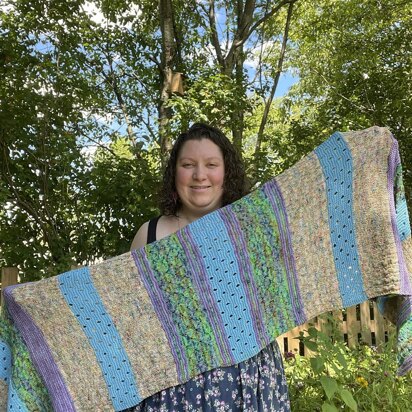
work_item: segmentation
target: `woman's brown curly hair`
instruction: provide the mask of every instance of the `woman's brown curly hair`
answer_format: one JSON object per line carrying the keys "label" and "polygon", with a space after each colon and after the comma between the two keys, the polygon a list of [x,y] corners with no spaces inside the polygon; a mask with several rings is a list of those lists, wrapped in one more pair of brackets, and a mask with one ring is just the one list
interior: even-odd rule
{"label": "woman's brown curly hair", "polygon": [[223,189],[222,206],[229,204],[242,197],[247,193],[247,182],[243,163],[239,154],[226,136],[218,129],[209,125],[201,123],[195,123],[190,127],[188,131],[179,135],[171,151],[169,159],[164,172],[162,185],[160,195],[160,210],[162,215],[176,215],[181,206],[177,193],[175,184],[176,166],[177,160],[181,149],[184,143],[189,140],[194,140],[209,139],[219,147],[223,155],[225,170]]}

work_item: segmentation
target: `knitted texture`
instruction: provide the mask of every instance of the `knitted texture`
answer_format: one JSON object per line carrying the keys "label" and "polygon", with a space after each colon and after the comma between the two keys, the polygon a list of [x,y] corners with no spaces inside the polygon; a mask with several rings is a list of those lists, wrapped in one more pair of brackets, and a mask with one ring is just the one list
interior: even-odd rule
{"label": "knitted texture", "polygon": [[6,398],[10,410],[35,411],[118,411],[135,405],[156,392],[183,382],[204,371],[241,362],[253,356],[283,333],[324,312],[344,308],[378,296],[384,314],[398,323],[400,373],[406,373],[412,366],[412,328],[411,305],[412,241],[397,143],[387,129],[374,127],[360,132],[336,133],[294,166],[245,197],[196,221],[170,236],[145,247],[92,266],[75,270],[38,282],[10,287],[5,290],[6,304],[0,338],[0,389],[4,410]]}

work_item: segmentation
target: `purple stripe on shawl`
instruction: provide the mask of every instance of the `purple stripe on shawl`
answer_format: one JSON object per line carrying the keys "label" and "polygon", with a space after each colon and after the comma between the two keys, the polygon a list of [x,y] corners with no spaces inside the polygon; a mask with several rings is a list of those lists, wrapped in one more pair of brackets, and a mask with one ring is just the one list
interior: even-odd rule
{"label": "purple stripe on shawl", "polygon": [[204,308],[210,307],[213,313],[210,317],[210,311],[207,312],[208,317],[216,336],[221,356],[225,364],[234,364],[236,362],[230,349],[230,344],[227,338],[222,318],[216,303],[208,281],[202,282],[200,280],[200,276],[197,276],[196,273],[202,274],[205,280],[208,276],[204,266],[202,257],[197,247],[192,247],[193,254],[190,253],[187,246],[187,242],[182,235],[184,232],[187,236],[191,246],[195,244],[188,226],[181,231],[177,232],[177,235],[184,249],[190,266],[195,275],[193,278],[199,293],[198,293]]}
{"label": "purple stripe on shawl", "polygon": [[398,312],[396,322],[398,328],[400,328],[403,324],[409,320],[412,314],[412,298],[409,296],[403,298],[399,307],[398,308]]}
{"label": "purple stripe on shawl", "polygon": [[53,406],[53,410],[57,412],[67,412],[76,411],[74,404],[64,380],[54,360],[53,355],[42,333],[30,316],[15,300],[13,294],[13,290],[19,287],[19,285],[8,286],[4,291],[4,297],[7,303],[7,306],[14,323],[17,327],[23,339],[27,346],[33,364],[40,375],[49,394]]}
{"label": "purple stripe on shawl", "polygon": [[[135,250],[131,252],[140,275],[152,302],[153,307],[167,337],[173,358],[175,362],[178,378],[182,382],[189,379],[188,365],[184,349],[177,330],[167,308],[161,288],[160,288],[147,259],[146,253],[144,249],[139,249],[139,251]],[[180,357],[176,351],[176,346],[177,346],[180,355]]]}
{"label": "purple stripe on shawl", "polygon": [[284,200],[277,182],[273,179],[263,187],[263,191],[267,196],[275,214],[279,229],[280,238],[282,247],[281,249],[285,264],[289,291],[291,298],[291,302],[296,324],[299,325],[306,322],[306,317],[304,313],[303,302],[301,296],[297,277],[297,273],[291,239],[291,235],[289,229],[289,225]]}
{"label": "purple stripe on shawl", "polygon": [[412,355],[407,358],[406,358],[402,364],[402,365],[399,366],[397,374],[400,376],[402,376],[409,372],[412,368]]}
{"label": "purple stripe on shawl", "polygon": [[407,269],[403,253],[402,244],[399,234],[396,221],[395,194],[394,189],[396,169],[400,162],[398,147],[398,142],[392,137],[393,141],[389,157],[388,178],[388,187],[390,211],[392,228],[394,236],[398,258],[400,274],[400,294],[411,294],[412,292]]}
{"label": "purple stripe on shawl", "polygon": [[[246,276],[246,274],[252,274],[252,269],[249,259],[243,259],[239,254],[240,250],[244,252],[244,256],[247,256],[247,246],[236,215],[230,206],[218,210],[219,215],[224,223],[230,238],[233,245],[240,245],[233,248],[238,264],[241,279],[243,283],[246,296],[251,308],[253,323],[253,327],[257,341],[259,342],[260,347],[264,347],[268,345],[271,340],[267,333],[260,304],[258,300],[259,292],[252,276]],[[240,264],[244,261],[244,265]]]}

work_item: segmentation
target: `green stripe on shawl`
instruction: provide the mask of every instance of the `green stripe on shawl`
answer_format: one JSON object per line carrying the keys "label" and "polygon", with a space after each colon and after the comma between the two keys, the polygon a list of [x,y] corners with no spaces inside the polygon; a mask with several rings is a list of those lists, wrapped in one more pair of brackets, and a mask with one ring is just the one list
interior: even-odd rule
{"label": "green stripe on shawl", "polygon": [[[194,284],[188,275],[188,263],[185,256],[185,252],[176,235],[171,235],[168,242],[157,242],[147,246],[147,257],[151,268],[160,288],[165,291],[164,295],[167,299],[168,307],[172,309],[171,313],[183,345],[188,365],[188,372],[191,377],[203,366],[222,362],[219,353],[219,349],[214,332],[206,316]],[[172,291],[177,293],[170,293]]]}
{"label": "green stripe on shawl", "polygon": [[31,360],[28,350],[21,337],[9,320],[2,309],[0,319],[0,338],[6,342],[13,342],[11,346],[13,361],[13,373],[12,378],[14,386],[20,398],[25,404],[29,411],[49,412],[53,412],[48,392],[42,381]]}
{"label": "green stripe on shawl", "polygon": [[[274,212],[265,194],[260,190],[244,198],[242,203],[233,203],[233,210],[236,214],[246,242],[248,254],[259,296],[259,302],[262,304],[264,323],[271,338],[278,336],[292,327],[294,322],[289,295],[287,276],[285,265],[281,254],[279,230]],[[273,313],[273,308],[280,308],[278,313]],[[257,209],[261,213],[256,213]]]}

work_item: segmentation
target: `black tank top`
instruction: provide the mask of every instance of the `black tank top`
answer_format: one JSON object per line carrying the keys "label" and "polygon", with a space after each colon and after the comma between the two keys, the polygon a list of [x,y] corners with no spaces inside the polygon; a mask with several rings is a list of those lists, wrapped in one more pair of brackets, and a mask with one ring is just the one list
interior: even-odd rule
{"label": "black tank top", "polygon": [[156,241],[156,234],[157,224],[160,217],[160,216],[157,217],[150,220],[148,225],[147,240],[147,244],[151,243],[155,241]]}

